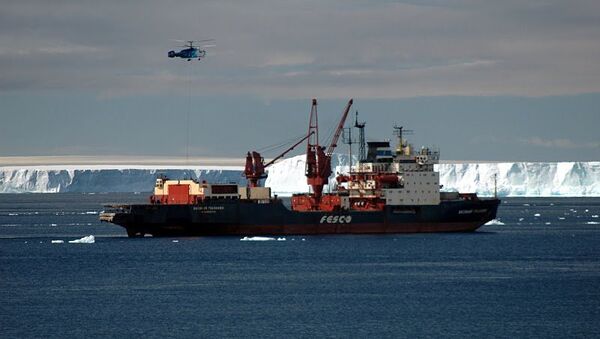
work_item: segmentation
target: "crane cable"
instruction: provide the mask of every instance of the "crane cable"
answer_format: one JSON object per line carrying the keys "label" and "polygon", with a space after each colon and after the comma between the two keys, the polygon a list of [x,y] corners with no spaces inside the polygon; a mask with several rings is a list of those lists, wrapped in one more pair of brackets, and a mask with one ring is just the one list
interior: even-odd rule
{"label": "crane cable", "polygon": [[262,147],[262,148],[257,149],[257,151],[264,152],[268,152],[283,148],[283,147],[288,146],[296,142],[300,139],[306,135],[302,134],[301,135],[294,137],[278,143]]}

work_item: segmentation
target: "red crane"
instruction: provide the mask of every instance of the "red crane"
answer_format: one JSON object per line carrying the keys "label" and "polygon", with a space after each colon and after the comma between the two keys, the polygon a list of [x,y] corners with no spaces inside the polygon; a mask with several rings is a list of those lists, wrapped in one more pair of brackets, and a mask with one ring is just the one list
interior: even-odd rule
{"label": "red crane", "polygon": [[344,111],[331,142],[325,151],[325,147],[319,146],[318,134],[317,100],[313,99],[309,122],[308,136],[314,136],[308,140],[306,158],[306,172],[307,182],[312,188],[315,202],[318,203],[322,195],[323,187],[328,181],[328,179],[331,174],[331,156],[336,147],[348,114],[354,100],[350,99]]}

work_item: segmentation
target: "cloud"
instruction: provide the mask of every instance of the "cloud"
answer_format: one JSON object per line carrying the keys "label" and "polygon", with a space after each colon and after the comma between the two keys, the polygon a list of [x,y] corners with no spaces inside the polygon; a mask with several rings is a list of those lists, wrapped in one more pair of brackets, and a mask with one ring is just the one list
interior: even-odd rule
{"label": "cloud", "polygon": [[600,142],[577,142],[570,139],[564,138],[550,139],[546,139],[538,137],[531,137],[529,138],[521,139],[520,142],[524,144],[547,148],[573,149],[595,149],[600,148]]}
{"label": "cloud", "polygon": [[[341,0],[284,2],[274,0],[246,1],[183,1],[174,6],[157,0],[124,2],[115,0],[85,2],[29,0],[4,4],[0,17],[0,91],[68,90],[81,89],[103,93],[114,92],[123,95],[155,92],[163,88],[186,89],[185,77],[194,72],[198,92],[210,95],[229,93],[267,97],[294,98],[315,95],[325,98],[356,96],[368,98],[396,98],[433,95],[504,95],[537,96],[600,92],[600,44],[596,43],[600,32],[600,2],[583,0],[569,2],[548,0],[524,3],[516,0],[501,1],[465,0],[345,1]],[[217,46],[208,51],[207,59],[193,64],[166,58],[166,52],[174,48],[171,39],[217,38]]]}
{"label": "cloud", "polygon": [[267,56],[267,60],[260,67],[285,66],[290,66],[305,65],[313,63],[315,61],[314,57],[304,54],[290,54],[284,55],[278,54],[280,55]]}

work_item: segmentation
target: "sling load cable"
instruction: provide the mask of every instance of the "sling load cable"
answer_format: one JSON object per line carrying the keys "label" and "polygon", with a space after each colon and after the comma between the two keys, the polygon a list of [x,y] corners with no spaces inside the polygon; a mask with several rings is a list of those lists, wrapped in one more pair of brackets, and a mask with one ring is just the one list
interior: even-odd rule
{"label": "sling load cable", "polygon": [[185,165],[188,166],[189,164],[189,155],[190,133],[190,126],[191,104],[191,98],[192,76],[192,63],[186,63],[189,65],[187,86],[188,88],[188,106],[186,120],[186,136]]}

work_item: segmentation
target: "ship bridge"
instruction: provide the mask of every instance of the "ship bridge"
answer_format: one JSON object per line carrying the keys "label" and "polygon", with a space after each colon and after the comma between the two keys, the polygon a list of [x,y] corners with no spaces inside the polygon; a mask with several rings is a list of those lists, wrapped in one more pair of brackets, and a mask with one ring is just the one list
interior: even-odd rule
{"label": "ship bridge", "polygon": [[402,128],[395,127],[399,141],[393,152],[389,141],[373,141],[367,142],[367,154],[364,160],[360,161],[356,166],[352,166],[349,174],[337,181],[346,183],[342,189],[346,190],[351,200],[371,199],[384,201],[386,205],[436,205],[440,203],[440,194],[439,173],[434,170],[434,165],[439,163],[440,154],[438,150],[424,147],[417,151],[403,136]]}

